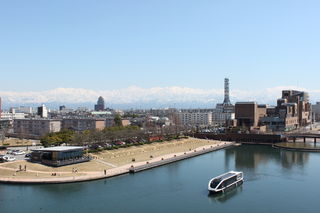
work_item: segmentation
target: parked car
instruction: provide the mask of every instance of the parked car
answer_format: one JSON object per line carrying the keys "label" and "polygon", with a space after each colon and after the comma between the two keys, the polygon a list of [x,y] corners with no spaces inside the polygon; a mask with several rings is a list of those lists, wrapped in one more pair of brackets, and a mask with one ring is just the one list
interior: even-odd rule
{"label": "parked car", "polygon": [[11,162],[16,160],[17,159],[11,156],[3,156],[3,159],[8,162]]}
{"label": "parked car", "polygon": [[25,155],[25,158],[30,158],[31,157],[31,153],[29,153]]}
{"label": "parked car", "polygon": [[125,145],[126,143],[122,141],[119,141],[115,142],[115,145]]}
{"label": "parked car", "polygon": [[6,154],[12,154],[14,150],[8,150]]}
{"label": "parked car", "polygon": [[96,144],[89,145],[89,148],[92,149],[98,149],[102,148],[102,146],[97,144]]}
{"label": "parked car", "polygon": [[23,155],[26,153],[24,151],[20,150],[15,150],[11,153],[14,155]]}
{"label": "parked car", "polygon": [[6,161],[3,159],[4,155],[0,155],[0,163],[2,163]]}

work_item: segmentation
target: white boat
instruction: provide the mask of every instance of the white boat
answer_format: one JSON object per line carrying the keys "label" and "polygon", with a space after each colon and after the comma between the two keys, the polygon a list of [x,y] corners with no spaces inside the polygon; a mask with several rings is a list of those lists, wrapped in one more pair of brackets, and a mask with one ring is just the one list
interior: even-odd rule
{"label": "white boat", "polygon": [[240,185],[243,183],[243,172],[234,171],[230,171],[226,173],[211,179],[209,182],[208,187],[209,192],[216,193],[223,192],[229,188]]}

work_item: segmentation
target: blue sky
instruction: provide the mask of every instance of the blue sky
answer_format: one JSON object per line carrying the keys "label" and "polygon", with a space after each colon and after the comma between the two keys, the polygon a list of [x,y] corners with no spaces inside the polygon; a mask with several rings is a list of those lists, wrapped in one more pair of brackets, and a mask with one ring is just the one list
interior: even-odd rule
{"label": "blue sky", "polygon": [[313,90],[318,89],[320,61],[320,1],[274,0],[223,0],[219,1],[209,0],[96,0],[37,0],[12,0],[8,1],[0,0],[0,91],[42,91],[61,87],[68,88],[82,88],[96,90],[109,90],[125,88],[135,85],[144,88],[177,86],[204,89],[219,88],[223,87],[223,77],[229,77],[233,88],[241,90],[255,90],[280,86],[297,86]]}

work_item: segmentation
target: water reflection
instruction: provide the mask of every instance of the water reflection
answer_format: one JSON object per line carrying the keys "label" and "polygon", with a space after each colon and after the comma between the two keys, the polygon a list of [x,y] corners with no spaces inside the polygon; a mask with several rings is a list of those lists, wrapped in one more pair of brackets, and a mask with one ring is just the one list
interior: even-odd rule
{"label": "water reflection", "polygon": [[[75,194],[80,193],[83,191],[85,191],[88,186],[88,184],[84,183],[69,183],[67,184],[58,184],[40,185],[34,185],[36,186],[32,187],[32,190],[34,190],[34,193],[44,193],[49,194],[53,196],[59,196],[62,194],[66,194],[71,195]],[[100,181],[101,183],[103,182],[101,181]]]}
{"label": "water reflection", "polygon": [[278,145],[291,148],[297,148],[314,149],[319,149],[320,147],[320,143],[315,143],[311,141],[311,142],[309,141],[304,142],[306,143],[302,142],[294,142],[296,143],[290,142],[285,142],[277,144]]}
{"label": "water reflection", "polygon": [[279,149],[268,149],[264,146],[259,145],[246,145],[244,146],[236,147],[225,150],[225,165],[227,169],[232,167],[231,163],[235,161],[235,168],[238,170],[244,170],[249,169],[254,170],[260,167],[261,165],[266,164],[270,161],[274,161],[281,164],[284,168],[288,169],[292,169],[292,168],[297,166],[302,167],[308,162],[309,158],[309,153],[305,152],[292,151],[288,151]]}
{"label": "water reflection", "polygon": [[223,193],[213,194],[208,193],[208,197],[211,202],[217,203],[224,203],[230,200],[240,194],[243,190],[243,185],[240,185],[240,186],[230,189]]}

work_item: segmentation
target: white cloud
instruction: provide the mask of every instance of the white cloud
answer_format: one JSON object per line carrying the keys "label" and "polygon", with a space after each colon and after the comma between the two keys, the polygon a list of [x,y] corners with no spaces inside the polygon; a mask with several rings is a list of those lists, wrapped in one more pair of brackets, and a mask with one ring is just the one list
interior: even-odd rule
{"label": "white cloud", "polygon": [[[163,87],[143,88],[135,86],[132,86],[127,88],[115,90],[105,90],[99,91],[76,88],[57,88],[52,90],[33,92],[20,92],[0,91],[0,97],[2,97],[4,101],[11,103],[23,103],[27,104],[38,103],[51,103],[55,102],[62,103],[73,103],[73,104],[89,102],[95,102],[99,96],[104,96],[106,103],[117,104],[124,104],[129,105],[135,103],[160,103],[164,104],[168,103],[191,103],[193,102],[198,104],[202,103],[207,105],[222,102],[223,100],[223,89],[212,89],[208,90],[174,86],[176,87]],[[288,86],[283,86],[279,87],[268,88],[257,91],[231,90],[231,102],[242,101],[256,101],[259,103],[275,104],[277,99],[281,96],[281,91],[285,89],[294,89],[308,91],[310,94],[311,101],[315,102],[320,99],[320,90],[309,91],[304,88],[299,88]]]}

